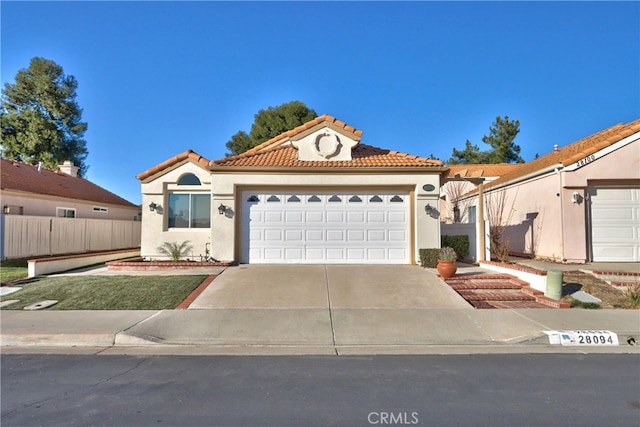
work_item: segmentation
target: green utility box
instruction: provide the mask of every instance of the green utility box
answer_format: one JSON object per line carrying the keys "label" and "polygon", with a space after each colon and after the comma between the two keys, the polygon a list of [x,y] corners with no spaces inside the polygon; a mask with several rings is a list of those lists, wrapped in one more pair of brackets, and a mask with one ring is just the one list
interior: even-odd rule
{"label": "green utility box", "polygon": [[550,298],[555,300],[559,300],[562,296],[563,272],[555,270],[548,270],[547,273],[547,277],[545,295]]}

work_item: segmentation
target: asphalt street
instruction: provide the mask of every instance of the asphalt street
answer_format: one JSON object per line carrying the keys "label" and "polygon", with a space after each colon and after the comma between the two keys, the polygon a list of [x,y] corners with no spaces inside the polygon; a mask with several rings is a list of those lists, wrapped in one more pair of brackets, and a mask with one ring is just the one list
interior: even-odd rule
{"label": "asphalt street", "polygon": [[637,354],[559,354],[424,356],[189,356],[23,355],[6,355],[1,356],[2,391],[1,425],[6,426],[56,426],[61,425],[134,426],[332,426],[410,425],[435,426],[637,426],[640,420],[640,360]]}

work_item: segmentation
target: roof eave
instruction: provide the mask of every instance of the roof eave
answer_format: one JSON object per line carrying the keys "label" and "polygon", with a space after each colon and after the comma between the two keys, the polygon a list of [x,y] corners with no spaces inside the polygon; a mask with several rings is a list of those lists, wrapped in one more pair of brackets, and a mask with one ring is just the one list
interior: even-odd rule
{"label": "roof eave", "polygon": [[371,167],[334,167],[316,166],[294,167],[264,166],[227,166],[213,165],[208,168],[213,173],[272,173],[274,172],[292,174],[317,173],[319,172],[335,174],[350,173],[360,173],[364,174],[369,173],[409,173],[413,174],[418,173],[441,173],[446,172],[449,168],[442,166],[409,166],[395,167],[391,166]]}

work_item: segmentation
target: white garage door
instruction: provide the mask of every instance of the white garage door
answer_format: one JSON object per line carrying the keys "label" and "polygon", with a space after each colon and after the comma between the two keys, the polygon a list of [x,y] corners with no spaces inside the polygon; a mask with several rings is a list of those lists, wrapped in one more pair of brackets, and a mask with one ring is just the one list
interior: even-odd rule
{"label": "white garage door", "polygon": [[640,188],[593,188],[589,189],[591,204],[591,236],[593,261],[600,262],[640,262]]}
{"label": "white garage door", "polygon": [[243,205],[241,263],[380,263],[404,264],[409,263],[410,228],[409,201],[408,193],[369,192],[365,193],[327,192],[280,192],[246,191],[242,194]]}

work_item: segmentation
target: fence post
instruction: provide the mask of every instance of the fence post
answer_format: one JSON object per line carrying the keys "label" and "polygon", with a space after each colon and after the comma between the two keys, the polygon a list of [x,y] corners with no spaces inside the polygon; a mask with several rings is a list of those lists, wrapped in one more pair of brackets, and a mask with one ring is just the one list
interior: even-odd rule
{"label": "fence post", "polygon": [[0,259],[4,259],[5,239],[6,239],[5,228],[5,215],[7,215],[3,212],[1,213],[0,214]]}

